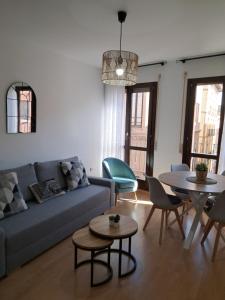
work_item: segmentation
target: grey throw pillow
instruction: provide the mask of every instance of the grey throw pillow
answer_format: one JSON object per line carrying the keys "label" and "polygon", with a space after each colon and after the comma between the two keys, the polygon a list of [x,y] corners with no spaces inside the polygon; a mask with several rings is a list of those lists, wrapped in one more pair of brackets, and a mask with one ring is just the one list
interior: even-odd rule
{"label": "grey throw pillow", "polygon": [[31,191],[38,203],[42,203],[47,200],[61,195],[65,194],[65,193],[56,181],[55,179],[50,179],[42,182],[36,183],[29,185],[29,187]]}
{"label": "grey throw pillow", "polygon": [[90,184],[87,177],[85,168],[84,167],[81,161],[77,160],[77,161],[66,162],[62,162],[60,163],[61,167],[61,169],[66,178],[67,186],[68,190],[73,190],[77,188],[87,186]]}
{"label": "grey throw pillow", "polygon": [[14,172],[10,172],[10,173],[2,175],[0,175],[0,219],[17,213],[22,211],[28,209],[20,189],[18,182],[17,174]]}

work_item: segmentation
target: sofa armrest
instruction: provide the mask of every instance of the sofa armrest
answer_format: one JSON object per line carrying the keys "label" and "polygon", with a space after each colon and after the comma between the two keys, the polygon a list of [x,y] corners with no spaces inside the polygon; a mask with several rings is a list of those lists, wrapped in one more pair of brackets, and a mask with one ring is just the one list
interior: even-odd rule
{"label": "sofa armrest", "polygon": [[114,206],[115,204],[115,182],[113,180],[99,177],[88,177],[89,181],[91,184],[104,186],[110,188],[111,193],[110,194],[110,207]]}
{"label": "sofa armrest", "polygon": [[6,275],[6,264],[5,247],[5,234],[4,229],[0,227],[0,278]]}

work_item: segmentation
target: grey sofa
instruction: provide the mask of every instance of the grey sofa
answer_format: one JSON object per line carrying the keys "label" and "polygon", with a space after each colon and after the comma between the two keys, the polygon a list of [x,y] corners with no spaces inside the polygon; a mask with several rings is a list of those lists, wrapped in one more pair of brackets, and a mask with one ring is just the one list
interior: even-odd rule
{"label": "grey sofa", "polygon": [[114,205],[115,193],[115,187],[113,181],[107,179],[92,177],[88,177],[91,185],[68,192],[61,196],[49,200],[39,205],[34,199],[28,187],[29,184],[51,178],[55,178],[63,188],[67,185],[59,169],[59,160],[40,163],[30,164],[14,169],[0,171],[0,174],[12,171],[17,173],[19,184],[29,209],[25,211],[1,220],[0,221],[0,278],[4,276],[17,267],[22,265],[71,234],[77,229],[85,225],[94,217],[102,213]]}

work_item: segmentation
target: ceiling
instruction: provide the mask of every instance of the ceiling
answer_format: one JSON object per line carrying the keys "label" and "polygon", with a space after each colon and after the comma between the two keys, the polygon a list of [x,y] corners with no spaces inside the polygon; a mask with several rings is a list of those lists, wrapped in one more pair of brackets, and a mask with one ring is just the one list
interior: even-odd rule
{"label": "ceiling", "polygon": [[139,56],[139,63],[146,63],[161,60],[173,60],[181,57],[215,53],[225,51],[225,40],[224,36],[225,24],[225,0],[19,0],[0,0],[1,5],[0,16],[0,35],[1,41],[10,36],[34,43],[75,59],[96,66],[100,66],[103,51],[119,48],[119,24],[117,20],[117,10],[127,10],[127,19],[124,25],[122,49],[136,52]]}

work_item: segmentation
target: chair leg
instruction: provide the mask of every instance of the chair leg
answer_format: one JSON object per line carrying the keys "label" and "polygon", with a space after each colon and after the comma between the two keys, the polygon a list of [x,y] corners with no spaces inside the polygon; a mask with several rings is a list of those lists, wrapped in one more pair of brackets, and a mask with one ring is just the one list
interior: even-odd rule
{"label": "chair leg", "polygon": [[223,226],[220,224],[219,224],[217,232],[215,241],[214,246],[212,258],[212,260],[211,258],[212,262],[215,260],[216,253],[218,248],[219,239],[221,232],[221,230]]}
{"label": "chair leg", "polygon": [[200,219],[200,220],[201,225],[204,229],[205,225],[203,217],[203,214],[201,214]]}
{"label": "chair leg", "polygon": [[[169,209],[167,212],[167,221],[169,222],[169,218],[171,211]],[[168,229],[170,225],[168,222],[167,227]]]}
{"label": "chair leg", "polygon": [[155,205],[153,205],[147,218],[143,228],[143,232],[145,230],[152,216],[155,209]]}
{"label": "chair leg", "polygon": [[178,210],[176,209],[174,210],[176,217],[182,236],[182,238],[185,239],[185,236],[181,221],[179,215]]}
{"label": "chair leg", "polygon": [[205,241],[215,222],[209,219],[206,225],[203,237],[202,236],[201,245],[202,243],[202,246]]}
{"label": "chair leg", "polygon": [[166,215],[165,221],[166,223],[166,230],[168,227],[168,211],[167,209],[165,213]]}
{"label": "chair leg", "polygon": [[115,207],[117,205],[117,201],[119,196],[119,193],[116,193],[115,200]]}
{"label": "chair leg", "polygon": [[184,201],[182,208],[181,220],[181,224],[183,224],[184,217],[185,211],[185,207],[186,205]]}
{"label": "chair leg", "polygon": [[160,233],[159,240],[159,245],[163,244],[162,243],[163,228],[164,222],[164,216],[165,210],[163,209],[162,208],[161,219]]}
{"label": "chair leg", "polygon": [[138,199],[137,196],[136,192],[134,192],[135,196],[135,201],[137,202]]}

